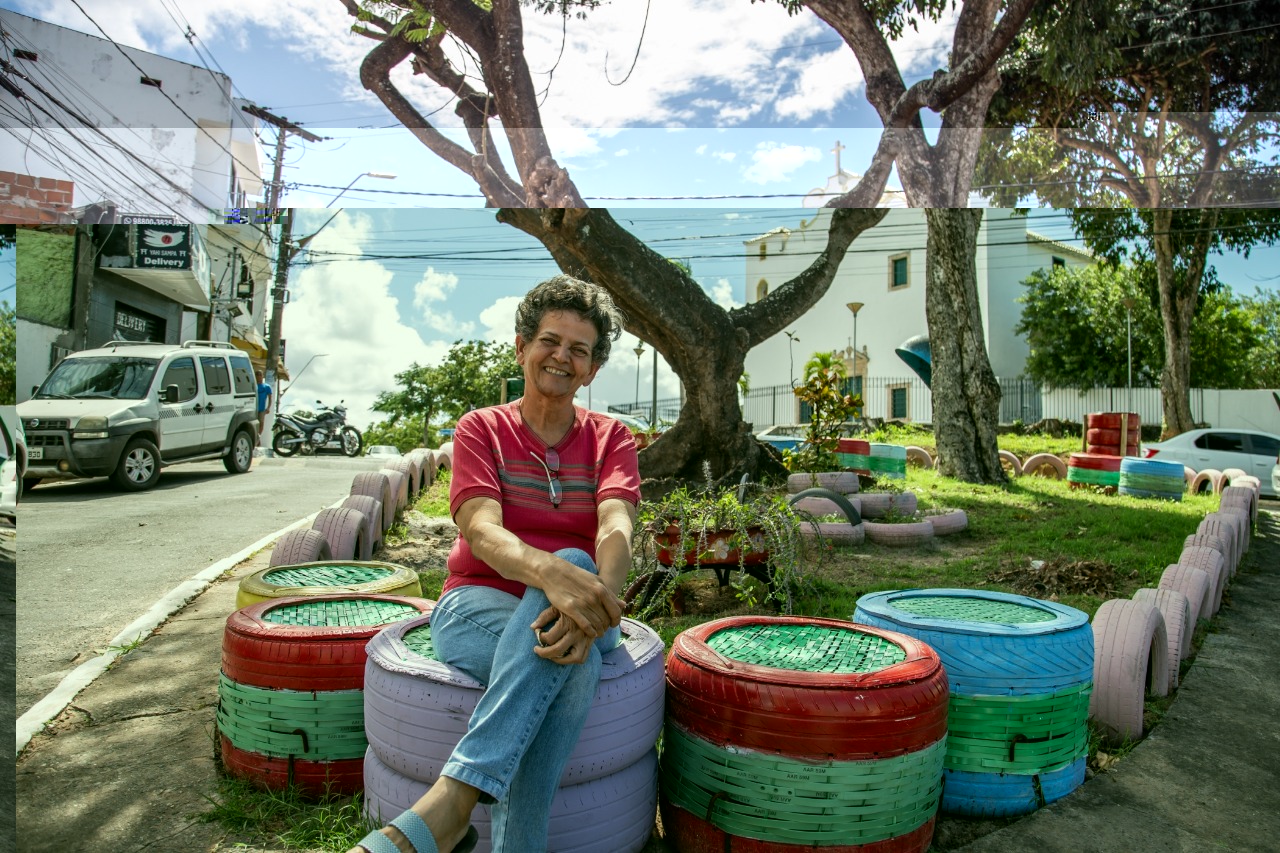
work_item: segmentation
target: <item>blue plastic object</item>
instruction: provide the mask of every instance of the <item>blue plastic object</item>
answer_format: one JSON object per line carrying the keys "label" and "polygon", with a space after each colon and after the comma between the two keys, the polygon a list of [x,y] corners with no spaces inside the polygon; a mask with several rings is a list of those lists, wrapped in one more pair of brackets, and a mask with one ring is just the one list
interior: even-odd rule
{"label": "blue plastic object", "polygon": [[922,379],[927,387],[931,387],[931,349],[928,335],[919,335],[904,341],[894,352]]}

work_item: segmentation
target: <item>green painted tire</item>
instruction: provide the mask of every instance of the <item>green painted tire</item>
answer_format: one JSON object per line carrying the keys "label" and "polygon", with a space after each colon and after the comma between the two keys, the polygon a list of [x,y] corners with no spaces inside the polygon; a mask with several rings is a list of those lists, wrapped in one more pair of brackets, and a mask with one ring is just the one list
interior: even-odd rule
{"label": "green painted tire", "polygon": [[379,561],[323,561],[293,565],[269,567],[242,578],[237,593],[236,608],[280,597],[326,595],[342,593],[408,596],[418,598],[423,597],[418,574],[409,568]]}

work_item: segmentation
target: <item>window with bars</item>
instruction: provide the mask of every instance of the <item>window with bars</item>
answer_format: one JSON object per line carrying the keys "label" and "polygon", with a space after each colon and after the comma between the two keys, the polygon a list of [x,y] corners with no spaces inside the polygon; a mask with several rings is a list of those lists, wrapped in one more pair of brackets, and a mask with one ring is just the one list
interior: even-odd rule
{"label": "window with bars", "polygon": [[890,258],[890,270],[889,285],[890,289],[897,289],[909,286],[909,278],[908,255],[902,255],[896,257]]}
{"label": "window with bars", "polygon": [[890,400],[890,419],[906,419],[908,416],[908,399],[906,386],[889,388]]}

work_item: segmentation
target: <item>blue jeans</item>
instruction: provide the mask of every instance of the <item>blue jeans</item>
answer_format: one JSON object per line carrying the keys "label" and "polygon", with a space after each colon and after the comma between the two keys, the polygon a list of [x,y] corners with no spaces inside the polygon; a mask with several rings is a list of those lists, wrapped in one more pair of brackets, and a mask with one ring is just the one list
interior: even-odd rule
{"label": "blue jeans", "polygon": [[[536,641],[530,625],[550,604],[544,592],[529,586],[522,599],[484,585],[455,588],[441,598],[431,616],[432,638],[440,660],[459,669],[487,686],[472,716],[468,728],[441,773],[481,790],[481,802],[492,804],[493,853],[546,851],[550,811],[564,770],[594,700],[601,669],[601,654],[618,646],[619,630],[616,626],[597,639],[586,661],[579,665],[562,665],[539,657],[533,651]],[[597,569],[589,556],[579,549],[562,549],[556,555],[595,575]]]}

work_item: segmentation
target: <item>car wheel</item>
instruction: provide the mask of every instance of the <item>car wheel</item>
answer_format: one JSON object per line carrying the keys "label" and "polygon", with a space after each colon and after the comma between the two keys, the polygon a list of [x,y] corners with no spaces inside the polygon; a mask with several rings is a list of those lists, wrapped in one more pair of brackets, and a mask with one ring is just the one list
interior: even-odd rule
{"label": "car wheel", "polygon": [[122,489],[130,491],[140,491],[152,487],[157,480],[160,472],[160,459],[158,450],[152,441],[142,438],[136,438],[127,445],[112,477],[116,485]]}
{"label": "car wheel", "polygon": [[301,444],[297,442],[296,437],[284,432],[278,432],[273,436],[272,447],[274,452],[280,456],[285,457],[293,456],[298,450]]}
{"label": "car wheel", "polygon": [[363,446],[363,440],[361,434],[353,427],[347,426],[342,428],[341,433],[341,441],[343,453],[349,457],[357,456],[360,452]]}
{"label": "car wheel", "polygon": [[251,431],[247,429],[241,429],[234,436],[230,450],[222,459],[224,466],[229,473],[240,474],[248,472],[251,464],[254,443]]}

